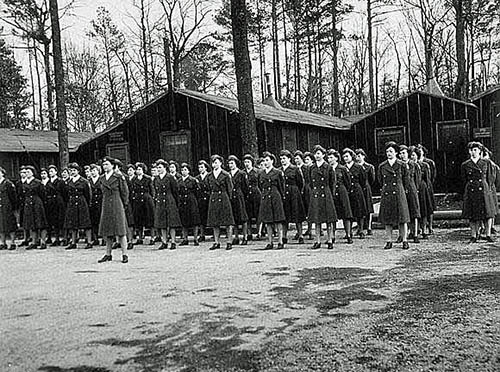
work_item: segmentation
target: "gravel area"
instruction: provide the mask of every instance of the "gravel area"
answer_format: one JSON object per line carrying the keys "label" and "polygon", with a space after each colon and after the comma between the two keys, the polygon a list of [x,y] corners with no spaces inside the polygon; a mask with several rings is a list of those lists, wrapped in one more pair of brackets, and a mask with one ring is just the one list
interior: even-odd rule
{"label": "gravel area", "polygon": [[119,251],[113,251],[113,263],[97,264],[104,249],[66,251],[61,248],[50,248],[46,251],[0,251],[0,371],[98,372],[115,371],[257,371],[462,370],[491,371],[500,370],[500,250],[497,244],[466,245],[466,230],[437,230],[430,240],[405,251],[398,246],[391,251],[383,251],[383,233],[375,230],[375,236],[346,245],[339,238],[334,250],[311,251],[305,246],[290,244],[282,251],[262,251],[265,242],[255,242],[245,247],[237,246],[231,251],[208,251],[211,243],[163,251],[141,245],[130,252],[130,263],[121,264]]}

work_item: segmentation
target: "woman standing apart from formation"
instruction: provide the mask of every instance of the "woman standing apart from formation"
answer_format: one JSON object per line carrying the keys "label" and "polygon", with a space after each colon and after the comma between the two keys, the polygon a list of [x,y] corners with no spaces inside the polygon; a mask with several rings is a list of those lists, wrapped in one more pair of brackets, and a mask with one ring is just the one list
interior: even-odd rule
{"label": "woman standing apart from formation", "polygon": [[366,178],[366,182],[364,186],[362,185],[365,197],[367,209],[367,214],[365,223],[367,232],[367,235],[372,235],[372,222],[374,210],[373,203],[372,189],[375,183],[376,175],[375,167],[371,164],[366,161],[366,154],[364,150],[360,148],[355,150],[356,156],[356,161],[362,166],[365,171]]}
{"label": "woman standing apart from formation", "polygon": [[[248,217],[245,200],[245,195],[248,194],[248,181],[245,172],[239,169],[239,160],[235,155],[230,155],[228,159],[229,175],[230,173],[233,189],[231,196],[231,204],[233,213],[233,217],[235,221],[234,230],[234,238],[232,242],[233,245],[247,245],[248,225]],[[239,226],[242,226],[242,240],[239,239]]]}
{"label": "woman standing apart from formation", "polygon": [[[328,150],[328,161],[330,165],[335,172],[336,178],[335,188],[333,198],[338,218],[342,219],[348,245],[349,244],[353,244],[352,233],[352,221],[353,217],[350,204],[348,188],[350,188],[351,184],[350,175],[346,167],[340,164],[339,161],[341,157],[339,152],[335,150]],[[333,239],[335,239],[335,228],[334,226]]]}
{"label": "woman standing apart from formation", "polygon": [[[18,200],[15,185],[5,177],[6,173],[4,168],[0,167],[0,250],[6,250],[4,249],[14,250],[16,249],[15,240],[15,233],[17,229],[17,221],[14,213],[17,208],[17,204]],[[7,238],[10,238],[10,246],[7,245]]]}
{"label": "woman standing apart from formation", "polygon": [[65,229],[71,232],[71,242],[65,249],[69,250],[77,248],[78,232],[80,230],[85,230],[87,241],[85,249],[89,249],[92,248],[92,241],[91,222],[89,208],[91,197],[91,190],[89,182],[79,175],[81,169],[77,163],[70,163],[68,167],[71,177],[67,187],[68,199],[65,220]]}
{"label": "woman standing apart from formation", "polygon": [[193,235],[194,237],[194,245],[198,247],[198,232],[201,221],[198,204],[197,195],[199,192],[199,184],[198,180],[190,175],[191,167],[186,163],[182,163],[180,167],[181,171],[181,178],[178,182],[178,187],[179,199],[178,203],[179,211],[182,227],[182,235],[183,239],[180,245],[189,245],[188,232],[190,228],[194,229]]}
{"label": "woman standing apart from formation", "polygon": [[399,148],[395,142],[388,142],[385,147],[387,159],[379,165],[378,172],[378,181],[381,186],[381,196],[379,216],[380,223],[385,226],[387,241],[384,249],[391,249],[393,245],[392,240],[392,232],[393,226],[399,226],[399,236],[403,243],[403,249],[408,249],[409,245],[407,239],[408,232],[407,225],[410,220],[410,216],[405,191],[408,187],[409,181],[408,169],[406,164],[396,158]]}
{"label": "woman standing apart from formation", "polygon": [[471,230],[471,236],[470,243],[476,243],[479,238],[479,232],[482,221],[486,221],[485,232],[487,242],[495,242],[491,235],[491,230],[496,210],[491,194],[493,179],[489,165],[486,160],[481,158],[483,146],[480,142],[470,142],[467,146],[470,158],[463,163],[462,162],[461,171],[464,184],[463,208],[462,212],[463,218],[469,219]]}
{"label": "woman standing apart from formation", "polygon": [[154,222],[156,229],[161,232],[162,242],[158,250],[163,250],[167,248],[167,232],[169,232],[171,240],[170,250],[176,249],[176,238],[175,229],[182,226],[177,204],[178,200],[178,187],[177,182],[171,174],[167,174],[167,169],[168,163],[161,158],[157,163],[158,176],[154,179],[153,183],[156,200]]}
{"label": "woman standing apart from formation", "polygon": [[232,245],[231,240],[233,235],[232,230],[235,223],[231,205],[231,200],[233,188],[231,177],[228,172],[222,170],[223,158],[218,155],[212,155],[211,159],[212,167],[212,171],[208,176],[208,182],[210,190],[210,196],[207,217],[207,226],[212,227],[214,231],[214,243],[210,250],[220,249],[220,230],[221,226],[226,226],[228,241],[226,245],[226,250],[232,250]]}
{"label": "woman standing apart from formation", "polygon": [[302,197],[302,192],[304,185],[304,179],[301,171],[299,167],[291,164],[292,158],[293,157],[290,151],[286,150],[282,150],[280,153],[281,168],[284,178],[284,192],[283,203],[286,221],[283,226],[283,240],[284,244],[288,243],[288,231],[289,223],[295,224],[297,233],[296,238],[299,244],[303,244],[304,240],[302,232],[302,224],[306,219],[306,215]]}
{"label": "woman standing apart from formation", "polygon": [[210,187],[208,181],[208,177],[210,168],[208,163],[204,160],[200,160],[198,164],[198,169],[199,173],[196,177],[199,185],[199,189],[197,197],[200,216],[200,235],[198,241],[203,243],[205,240],[205,228],[207,224],[208,209],[210,196]]}
{"label": "woman standing apart from formation", "polygon": [[365,170],[359,163],[354,162],[355,154],[353,150],[349,148],[343,149],[342,156],[346,167],[350,174],[351,184],[348,190],[349,192],[350,203],[353,215],[357,222],[357,234],[361,240],[365,237],[363,232],[365,219],[368,214],[368,211],[366,203],[366,197],[363,189],[367,183]]}
{"label": "woman standing apart from formation", "polygon": [[284,189],[284,180],[282,172],[274,167],[275,159],[274,155],[268,152],[263,152],[263,161],[264,169],[259,175],[259,186],[262,196],[259,212],[259,220],[266,226],[269,242],[264,249],[269,250],[273,249],[273,226],[278,232],[278,244],[277,249],[284,249],[283,238],[283,224],[286,219],[283,203]]}
{"label": "woman standing apart from formation", "polygon": [[129,201],[129,193],[127,184],[124,175],[115,171],[115,159],[107,157],[103,159],[102,165],[104,172],[100,179],[101,188],[103,197],[102,202],[102,211],[100,221],[99,234],[106,239],[106,254],[97,262],[102,263],[112,260],[112,249],[115,239],[120,243],[122,254],[122,263],[128,263],[128,256],[124,253],[127,246],[127,225],[125,209]]}
{"label": "woman standing apart from formation", "polygon": [[321,239],[322,224],[326,222],[327,232],[327,248],[332,250],[334,241],[333,230],[337,220],[337,215],[333,197],[336,185],[336,177],[335,172],[331,166],[325,161],[326,151],[322,146],[316,145],[313,149],[315,163],[310,169],[310,183],[311,191],[308,216],[311,223],[315,223],[316,235],[316,242],[313,244],[312,249],[317,249],[321,248]]}
{"label": "woman standing apart from formation", "polygon": [[258,177],[259,173],[254,166],[255,161],[252,155],[246,154],[243,158],[244,167],[247,180],[248,184],[248,189],[246,195],[246,208],[249,220],[248,224],[249,226],[249,230],[247,236],[247,240],[253,240],[252,229],[252,221],[255,221],[256,225],[256,230],[258,230],[260,222],[258,218],[261,199],[261,192],[259,188],[259,181]]}

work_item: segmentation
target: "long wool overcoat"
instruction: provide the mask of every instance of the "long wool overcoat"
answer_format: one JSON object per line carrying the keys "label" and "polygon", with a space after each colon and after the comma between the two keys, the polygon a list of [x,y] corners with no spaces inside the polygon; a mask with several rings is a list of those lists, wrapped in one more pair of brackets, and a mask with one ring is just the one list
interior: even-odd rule
{"label": "long wool overcoat", "polygon": [[271,168],[269,172],[263,171],[259,174],[259,187],[261,191],[261,202],[259,212],[259,220],[263,223],[277,223],[284,222],[286,219],[283,203],[284,187],[284,180],[283,173],[279,170],[275,168]]}
{"label": "long wool overcoat", "polygon": [[231,199],[233,188],[231,177],[228,172],[222,170],[216,178],[213,172],[208,175],[208,183],[210,190],[210,195],[207,216],[207,226],[212,227],[227,226],[231,226],[235,224],[231,203]]}
{"label": "long wool overcoat", "polygon": [[89,181],[91,189],[92,195],[89,207],[91,222],[93,228],[98,228],[100,224],[100,220],[102,209],[102,197],[103,199],[101,184],[101,179],[99,176],[95,181],[91,178]]}
{"label": "long wool overcoat", "polygon": [[465,186],[463,200],[463,208],[462,212],[463,217],[472,221],[480,221],[494,217],[496,213],[496,209],[493,202],[492,191],[493,178],[490,172],[490,168],[486,160],[480,159],[476,162],[469,159],[462,163],[461,170],[462,176]]}
{"label": "long wool overcoat", "polygon": [[36,179],[32,179],[30,183],[26,182],[22,184],[23,190],[24,207],[23,218],[23,228],[26,230],[33,230],[44,229],[48,227],[43,201],[44,195],[44,188],[40,180]]}
{"label": "long wool overcoat", "polygon": [[154,224],[154,205],[153,196],[154,192],[153,187],[153,181],[151,177],[147,175],[143,175],[141,178],[135,177],[129,190],[131,197],[133,216],[134,222],[136,227],[142,227],[151,228]]}
{"label": "long wool overcoat", "polygon": [[17,208],[18,199],[15,185],[8,179],[4,179],[0,184],[0,233],[5,234],[14,233],[17,229],[17,224],[14,212]]}
{"label": "long wool overcoat", "polygon": [[248,180],[244,171],[238,169],[234,175],[230,172],[228,173],[230,174],[233,187],[231,198],[231,203],[233,215],[234,220],[236,225],[240,225],[248,221],[248,217],[245,200],[245,195],[248,194]]}
{"label": "long wool overcoat", "polygon": [[304,178],[300,168],[294,165],[290,165],[285,169],[281,168],[284,176],[284,195],[283,202],[286,220],[289,223],[300,223],[306,220],[306,214],[302,195],[302,191],[304,187]]}
{"label": "long wool overcoat", "polygon": [[189,175],[186,179],[181,178],[178,182],[178,195],[179,193],[178,205],[181,222],[183,227],[187,228],[201,225],[201,221],[198,204],[197,195],[199,192],[199,183],[197,179]]}
{"label": "long wool overcoat", "polygon": [[352,213],[354,218],[361,218],[365,217],[368,213],[368,209],[366,203],[366,197],[363,189],[366,185],[366,174],[364,168],[360,165],[356,163],[352,163],[352,168],[346,167],[350,174],[351,184],[348,189]]}
{"label": "long wool overcoat", "polygon": [[423,161],[424,162],[429,166],[429,178],[427,182],[427,185],[429,190],[429,194],[431,198],[432,208],[433,211],[436,210],[436,204],[434,190],[434,185],[437,175],[437,171],[435,162],[432,159],[428,158],[424,158]]}
{"label": "long wool overcoat", "polygon": [[336,185],[334,193],[334,202],[338,218],[345,220],[349,220],[353,219],[348,190],[351,185],[350,174],[344,165],[338,164],[335,169],[336,179]]}
{"label": "long wool overcoat", "polygon": [[153,184],[156,202],[155,206],[154,221],[154,227],[158,229],[163,229],[181,227],[182,225],[177,204],[178,198],[178,185],[176,180],[171,174],[167,174],[162,178],[159,176],[155,177]]}
{"label": "long wool overcoat", "polygon": [[319,223],[335,223],[337,220],[337,215],[333,197],[336,186],[336,176],[335,172],[331,166],[325,162],[319,167],[316,163],[310,167],[310,187],[311,189],[308,216],[310,222]]}
{"label": "long wool overcoat", "polygon": [[123,236],[127,234],[127,223],[125,209],[129,201],[129,192],[126,180],[121,173],[113,172],[108,180],[105,174],[100,177],[100,183],[103,197],[102,202],[102,209],[99,228],[99,234],[104,237]]}
{"label": "long wool overcoat", "polygon": [[134,181],[136,177],[135,176],[131,178],[127,176],[124,175],[127,185],[129,192],[129,198],[128,202],[125,207],[125,212],[127,223],[128,226],[131,227],[135,226],[134,215],[132,203],[132,195],[130,192],[130,190]]}
{"label": "long wool overcoat", "polygon": [[421,173],[420,166],[416,163],[410,160],[406,164],[408,171],[408,184],[406,190],[406,194],[409,211],[410,218],[413,220],[421,217],[419,197],[418,189],[417,185],[419,185],[421,181]]}
{"label": "long wool overcoat", "polygon": [[493,203],[495,208],[495,214],[499,214],[499,202],[497,192],[497,184],[499,180],[498,179],[500,175],[500,169],[498,165],[491,160],[490,159],[486,159],[487,163],[488,161],[489,170],[491,177],[491,195],[493,199]]}
{"label": "long wool overcoat", "polygon": [[376,179],[376,171],[374,165],[365,162],[362,166],[365,171],[366,179],[365,185],[363,187],[363,192],[365,196],[365,200],[368,213],[374,213],[372,190],[374,186]]}
{"label": "long wool overcoat", "polygon": [[304,179],[304,187],[302,191],[303,200],[306,213],[306,214],[308,218],[308,215],[310,199],[311,190],[310,185],[311,182],[310,177],[310,172],[311,166],[308,166],[304,164],[300,169],[301,169]]}
{"label": "long wool overcoat", "polygon": [[379,222],[384,225],[391,225],[396,226],[410,221],[409,209],[405,191],[408,187],[409,179],[408,169],[405,163],[396,158],[395,163],[391,166],[387,160],[380,164],[378,170],[378,181],[381,186],[381,196],[379,216]]}
{"label": "long wool overcoat", "polygon": [[21,180],[15,181],[16,191],[18,199],[17,205],[19,206],[19,224],[20,226],[24,226],[23,222],[24,210],[24,193],[25,191],[23,187],[24,183],[26,183]]}
{"label": "long wool overcoat", "polygon": [[197,196],[199,210],[201,222],[201,226],[206,226],[207,222],[208,213],[208,209],[210,196],[210,187],[208,181],[208,172],[203,178],[201,175],[195,176],[199,183],[199,190]]}
{"label": "long wool overcoat", "polygon": [[249,218],[255,220],[258,218],[261,199],[261,192],[259,188],[259,172],[253,167],[251,171],[245,171],[247,179],[248,185],[248,190],[246,196],[246,206],[247,214]]}
{"label": "long wool overcoat", "polygon": [[67,187],[68,202],[67,203],[64,227],[66,229],[74,230],[83,229],[90,229],[92,225],[90,215],[89,206],[91,198],[91,190],[89,182],[81,176],[76,181],[72,179],[68,182]]}
{"label": "long wool overcoat", "polygon": [[55,178],[54,180],[50,179],[44,187],[44,191],[45,209],[48,225],[50,228],[57,229],[62,229],[64,225],[65,220],[66,204],[64,199],[65,195],[66,184],[59,178]]}
{"label": "long wool overcoat", "polygon": [[434,209],[433,196],[429,187],[429,184],[431,184],[431,171],[428,163],[426,162],[420,161],[416,164],[420,165],[421,175],[420,185],[416,185],[419,191],[419,199],[420,211],[421,217],[428,217],[434,213]]}

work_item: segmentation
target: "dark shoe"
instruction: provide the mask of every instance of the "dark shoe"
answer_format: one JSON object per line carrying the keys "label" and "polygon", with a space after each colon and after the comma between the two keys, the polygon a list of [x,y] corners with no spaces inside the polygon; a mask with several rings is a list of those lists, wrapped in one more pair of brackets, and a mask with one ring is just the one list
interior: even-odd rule
{"label": "dark shoe", "polygon": [[112,261],[112,256],[110,255],[104,255],[99,261],[98,259],[98,263],[103,263],[108,261]]}
{"label": "dark shoe", "polygon": [[284,244],[282,243],[278,243],[277,248],[275,249],[280,250],[284,249]]}
{"label": "dark shoe", "polygon": [[248,243],[246,239],[245,239],[241,240],[240,246],[241,245],[248,245]]}
{"label": "dark shoe", "polygon": [[258,241],[261,240],[262,237],[259,233],[258,235],[257,233],[255,241],[256,240]]}
{"label": "dark shoe", "polygon": [[327,249],[332,250],[333,248],[333,242],[329,242],[331,243],[327,243]]}
{"label": "dark shoe", "polygon": [[115,249],[116,249],[120,248],[120,244],[116,242],[114,242],[112,246],[113,251]]}
{"label": "dark shoe", "polygon": [[428,235],[424,233],[422,233],[422,239],[427,240],[428,239]]}
{"label": "dark shoe", "polygon": [[92,249],[93,246],[92,243],[88,243],[84,248],[85,249]]}
{"label": "dark shoe", "polygon": [[168,248],[167,244],[162,242],[158,249],[159,250],[164,250]]}
{"label": "dark shoe", "polygon": [[200,242],[205,242],[206,239],[204,235],[203,235],[199,237],[198,240]]}
{"label": "dark shoe", "polygon": [[353,244],[353,240],[352,237],[348,237],[347,240],[347,244]]}
{"label": "dark shoe", "polygon": [[399,235],[396,241],[397,244],[398,242],[398,244],[403,242],[403,238],[400,236]]}
{"label": "dark shoe", "polygon": [[102,238],[100,246],[101,245],[102,246],[106,246],[106,240],[103,238]]}
{"label": "dark shoe", "polygon": [[26,248],[26,250],[32,250],[37,248],[37,245],[35,244],[29,244]]}
{"label": "dark shoe", "polygon": [[195,246],[199,246],[199,243],[197,239],[195,239],[193,245]]}
{"label": "dark shoe", "polygon": [[77,244],[75,243],[71,243],[64,249],[67,250],[77,249]]}
{"label": "dark shoe", "polygon": [[314,249],[319,249],[321,247],[321,243],[315,242],[311,248],[311,249],[316,250]]}
{"label": "dark shoe", "polygon": [[496,240],[491,237],[491,236],[486,236],[485,239],[485,241],[492,243],[496,242],[494,241]]}
{"label": "dark shoe", "polygon": [[128,263],[128,256],[127,255],[123,255],[122,259],[122,263]]}
{"label": "dark shoe", "polygon": [[53,243],[52,239],[50,238],[46,239],[45,245],[46,244],[48,244],[49,245]]}
{"label": "dark shoe", "polygon": [[212,251],[213,250],[220,249],[220,244],[218,243],[214,243],[211,248],[208,249]]}
{"label": "dark shoe", "polygon": [[169,249],[171,250],[175,250],[176,248],[176,243],[171,243],[171,245]]}
{"label": "dark shoe", "polygon": [[189,241],[187,239],[183,239],[185,240],[182,240],[180,244],[178,245],[183,246],[189,245]]}
{"label": "dark shoe", "polygon": [[387,250],[392,249],[393,243],[391,242],[387,242],[385,246],[384,245],[384,250]]}
{"label": "dark shoe", "polygon": [[155,241],[154,238],[151,238],[149,244],[150,246],[155,245]]}
{"label": "dark shoe", "polygon": [[264,250],[272,250],[274,247],[272,243],[268,243],[265,247]]}
{"label": "dark shoe", "polygon": [[1,244],[0,246],[0,250],[7,250],[7,245],[5,244]]}
{"label": "dark shoe", "polygon": [[138,245],[143,245],[144,243],[143,239],[138,239],[135,244]]}
{"label": "dark shoe", "polygon": [[131,242],[127,244],[127,250],[132,250],[134,248],[134,244]]}
{"label": "dark shoe", "polygon": [[160,239],[162,238],[158,236],[154,238],[154,241],[155,243],[163,241]]}
{"label": "dark shoe", "polygon": [[28,246],[29,244],[29,240],[23,240],[20,244],[19,246],[22,247],[24,246]]}
{"label": "dark shoe", "polygon": [[413,239],[413,242],[419,244],[417,243],[421,243],[420,242],[419,238],[415,236]]}
{"label": "dark shoe", "polygon": [[282,241],[283,239],[283,244],[287,244],[288,242],[288,238],[283,238]]}
{"label": "dark shoe", "polygon": [[298,239],[298,244],[304,244],[304,239],[301,235]]}
{"label": "dark shoe", "polygon": [[346,235],[342,238],[345,240],[349,239],[349,236]]}
{"label": "dark shoe", "polygon": [[41,243],[40,247],[39,248],[40,250],[44,250],[48,248],[47,247],[46,243]]}
{"label": "dark shoe", "polygon": [[478,239],[475,237],[471,237],[469,241],[467,242],[470,244],[477,243]]}
{"label": "dark shoe", "polygon": [[248,234],[247,237],[247,241],[252,241],[253,239],[253,238],[252,234]]}
{"label": "dark shoe", "polygon": [[365,235],[369,236],[372,236],[373,234],[372,230],[367,230],[367,234]]}
{"label": "dark shoe", "polygon": [[403,244],[403,245],[402,249],[404,250],[408,250],[410,248],[409,245],[408,241],[404,241]]}
{"label": "dark shoe", "polygon": [[359,238],[360,239],[365,239],[365,234],[362,232],[361,232],[358,234]]}
{"label": "dark shoe", "polygon": [[226,248],[226,250],[232,250],[232,244],[231,243],[227,243]]}
{"label": "dark shoe", "polygon": [[59,239],[56,239],[56,241],[55,239],[51,245],[52,246],[54,247],[62,245],[61,244],[61,243]]}
{"label": "dark shoe", "polygon": [[234,238],[232,241],[232,245],[239,245],[240,243],[239,238]]}
{"label": "dark shoe", "polygon": [[8,249],[11,250],[16,250],[17,247],[16,244],[11,244]]}

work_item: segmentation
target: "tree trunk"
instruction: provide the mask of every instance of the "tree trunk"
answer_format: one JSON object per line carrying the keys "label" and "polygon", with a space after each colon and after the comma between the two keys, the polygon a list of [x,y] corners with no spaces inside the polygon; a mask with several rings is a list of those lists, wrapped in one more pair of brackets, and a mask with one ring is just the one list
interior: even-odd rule
{"label": "tree trunk", "polygon": [[[259,24],[257,28],[258,46],[259,60],[260,80],[261,96],[263,102],[267,97],[266,89],[265,74],[265,46],[260,25]],[[261,22],[261,11],[260,2],[261,1],[257,0],[257,17]]]}
{"label": "tree trunk", "polygon": [[43,55],[45,68],[45,73],[47,89],[47,104],[49,124],[49,130],[56,130],[55,120],[54,116],[53,97],[53,90],[51,69],[50,56],[50,39],[48,39],[43,43],[44,49]]}
{"label": "tree trunk", "polygon": [[455,11],[456,30],[455,31],[457,66],[457,78],[454,89],[454,94],[455,98],[463,100],[467,97],[467,79],[466,66],[465,43],[465,22],[463,8],[463,0],[454,0],[453,4]]}
{"label": "tree trunk", "polygon": [[67,167],[69,160],[68,132],[67,125],[67,117],[65,101],[64,73],[61,42],[61,36],[58,9],[58,4],[57,0],[49,0],[50,8],[51,23],[53,44],[53,56],[54,62],[56,97],[57,119],[58,137],[60,164],[60,169]]}
{"label": "tree trunk", "polygon": [[272,8],[271,12],[272,30],[273,54],[273,65],[274,87],[274,92],[275,96],[279,101],[281,98],[281,89],[280,68],[279,45],[278,25],[277,6],[277,0],[272,0]]}
{"label": "tree trunk", "polygon": [[145,99],[147,103],[149,100],[149,76],[148,69],[147,46],[147,41],[145,21],[145,17],[144,0],[141,0],[141,5],[140,3],[141,9],[141,40],[143,56],[143,68],[145,88]]}
{"label": "tree trunk", "polygon": [[255,156],[258,156],[258,150],[256,124],[254,111],[251,72],[251,63],[249,55],[248,42],[248,18],[246,4],[246,0],[231,0],[231,15],[233,43],[238,98],[239,112],[242,140],[242,149],[244,153],[249,153]]}
{"label": "tree trunk", "polygon": [[35,64],[35,69],[37,78],[38,92],[39,113],[40,117],[40,127],[43,131],[44,123],[43,100],[42,90],[41,77],[39,67],[38,54],[35,41],[34,43],[33,41],[33,49]]}
{"label": "tree trunk", "polygon": [[372,14],[372,0],[367,0],[367,38],[368,58],[369,86],[369,90],[370,106],[371,110],[374,110],[376,106],[374,90],[374,82],[373,59],[373,39],[372,28],[373,30],[372,23],[373,19]]}
{"label": "tree trunk", "polygon": [[336,26],[337,22],[337,0],[332,0],[331,2],[332,10],[331,8],[332,16],[332,60],[333,86],[332,101],[333,111],[333,115],[340,117],[341,114],[340,109],[339,88],[338,65],[338,51],[339,43]]}
{"label": "tree trunk", "polygon": [[287,32],[287,27],[285,7],[285,0],[283,0],[282,2],[282,6],[283,36],[284,51],[285,65],[285,77],[286,97],[288,101],[290,98],[290,64],[288,59]]}
{"label": "tree trunk", "polygon": [[119,119],[118,109],[117,96],[114,84],[111,67],[111,58],[109,48],[109,44],[107,38],[105,38],[105,54],[107,73],[109,83],[110,87],[112,116],[114,121],[112,122],[117,123]]}
{"label": "tree trunk", "polygon": [[33,68],[32,63],[33,65],[31,50],[30,40],[28,38],[27,41],[27,46],[29,61],[29,65],[30,81],[31,89],[32,109],[33,123],[37,122],[36,121],[36,107],[35,90]]}

